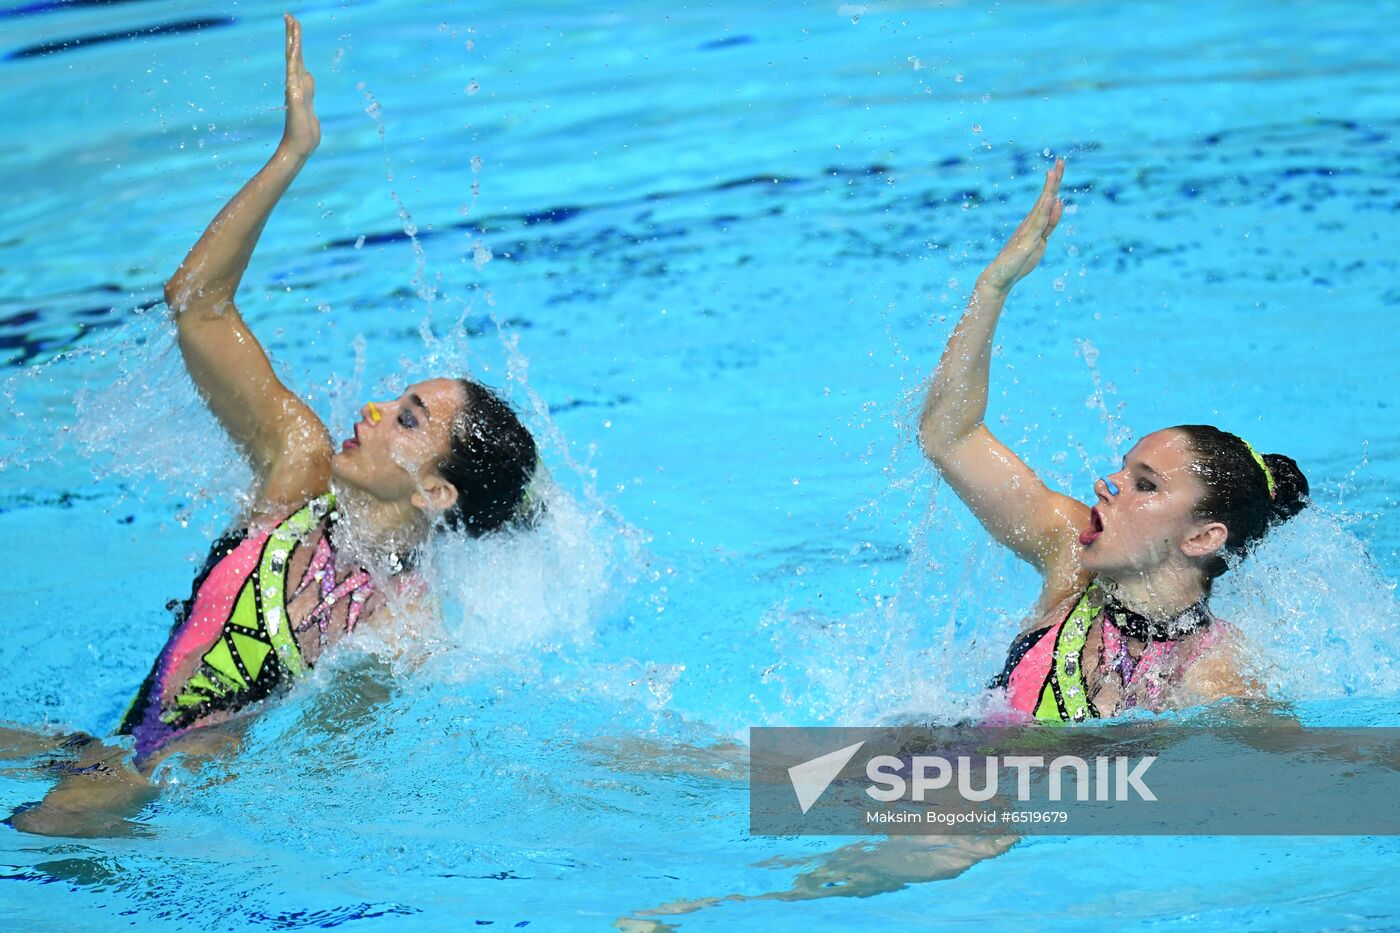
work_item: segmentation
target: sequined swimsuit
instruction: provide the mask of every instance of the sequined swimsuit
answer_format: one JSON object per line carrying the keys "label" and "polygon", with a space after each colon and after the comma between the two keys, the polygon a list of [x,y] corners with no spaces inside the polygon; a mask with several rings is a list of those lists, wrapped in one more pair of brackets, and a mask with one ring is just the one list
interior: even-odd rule
{"label": "sequined swimsuit", "polygon": [[[1090,627],[1097,621],[1101,624],[1103,664],[1122,678],[1125,706],[1134,705],[1133,693],[1125,689],[1136,684],[1155,706],[1162,698],[1166,662],[1178,641],[1153,636],[1139,658],[1133,659],[1123,639],[1128,614],[1116,607],[1098,606],[1091,596],[1100,588],[1097,580],[1088,586],[1061,622],[1021,634],[1011,645],[1003,672],[989,686],[1006,690],[1011,708],[1045,722],[1079,721],[1102,716],[1089,697],[1081,657]],[[1188,610],[1191,629],[1204,629],[1191,654],[1181,662],[1187,666],[1209,647],[1225,624],[1216,618],[1200,603]]]}
{"label": "sequined swimsuit", "polygon": [[[134,736],[138,765],[176,737],[205,724],[213,715],[233,713],[285,686],[309,669],[296,640],[296,633],[316,624],[324,634],[336,602],[350,597],[345,628],[352,630],[374,588],[367,572],[359,568],[336,585],[333,553],[327,534],[320,535],[302,580],[289,597],[286,591],[286,570],[303,537],[327,515],[333,515],[334,497],[329,493],[314,499],[269,530],[250,536],[246,528],[217,540],[192,589],[192,596],[180,607],[170,637],[116,731]],[[293,632],[285,604],[314,582],[319,586],[320,602]]]}

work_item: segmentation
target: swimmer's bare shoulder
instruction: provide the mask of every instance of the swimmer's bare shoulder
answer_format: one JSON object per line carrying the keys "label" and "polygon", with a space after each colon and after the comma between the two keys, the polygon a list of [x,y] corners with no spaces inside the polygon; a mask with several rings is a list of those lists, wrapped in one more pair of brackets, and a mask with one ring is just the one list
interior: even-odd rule
{"label": "swimmer's bare shoulder", "polygon": [[[1181,679],[1182,693],[1194,703],[1211,703],[1226,698],[1263,698],[1267,696],[1266,687],[1248,673],[1245,661],[1245,642],[1243,634],[1230,623],[1219,622],[1210,634],[1210,642],[1186,668]],[[1197,633],[1196,638],[1205,637],[1206,633]]]}
{"label": "swimmer's bare shoulder", "polygon": [[443,607],[436,595],[421,581],[415,580],[392,598],[379,605],[368,618],[361,621],[361,626],[368,625],[387,652],[388,657],[413,669],[421,667],[441,645],[445,629]]}
{"label": "swimmer's bare shoulder", "polygon": [[1040,597],[1021,620],[1020,633],[1034,632],[1052,625],[1064,618],[1073,604],[1071,600],[1078,594],[1064,593],[1052,590],[1048,584],[1041,592]]}

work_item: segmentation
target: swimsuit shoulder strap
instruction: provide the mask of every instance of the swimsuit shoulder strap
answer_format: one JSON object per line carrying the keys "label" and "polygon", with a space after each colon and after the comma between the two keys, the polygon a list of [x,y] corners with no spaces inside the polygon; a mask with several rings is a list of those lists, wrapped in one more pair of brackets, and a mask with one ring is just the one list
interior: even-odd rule
{"label": "swimsuit shoulder strap", "polygon": [[1089,585],[1058,627],[1055,637],[1051,664],[1034,713],[1036,720],[1055,722],[1079,721],[1100,715],[1089,699],[1080,659],[1089,629],[1094,621],[1099,609],[1091,598],[1099,586],[1095,580]]}
{"label": "swimsuit shoulder strap", "polygon": [[259,563],[256,596],[269,639],[285,669],[294,677],[305,673],[306,667],[285,612],[285,580],[288,557],[300,538],[330,512],[334,505],[334,495],[328,492],[311,501],[276,526],[270,534]]}

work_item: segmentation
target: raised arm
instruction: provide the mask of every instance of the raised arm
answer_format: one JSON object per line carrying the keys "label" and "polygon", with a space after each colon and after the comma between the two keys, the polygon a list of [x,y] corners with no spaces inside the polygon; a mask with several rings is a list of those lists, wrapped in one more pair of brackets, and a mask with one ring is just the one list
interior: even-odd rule
{"label": "raised arm", "polygon": [[931,383],[920,422],[921,445],[942,475],[992,535],[1046,575],[1046,593],[1072,588],[1078,565],[1073,548],[1078,530],[1088,526],[1089,507],[1050,490],[1015,453],[994,437],[984,422],[987,407],[990,357],[995,329],[1011,287],[1037,266],[1063,210],[1058,194],[1064,164],[1060,160],[1048,173],[1040,198],[992,263],[980,274],[964,315],[953,332]]}
{"label": "raised arm", "polygon": [[176,316],[179,342],[188,371],[213,413],[248,457],[256,475],[258,507],[268,508],[297,503],[326,489],[332,450],[327,431],[312,411],[277,378],[261,345],[243,322],[233,298],[267,218],[320,141],[320,128],[313,109],[314,82],[302,63],[299,22],[286,15],[286,123],[283,137],[271,159],[220,211],[165,286],[165,299]]}

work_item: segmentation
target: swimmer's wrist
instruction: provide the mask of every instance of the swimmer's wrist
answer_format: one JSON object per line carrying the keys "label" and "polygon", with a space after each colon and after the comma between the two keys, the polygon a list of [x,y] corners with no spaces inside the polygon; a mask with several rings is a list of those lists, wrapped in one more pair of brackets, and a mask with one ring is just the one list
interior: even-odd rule
{"label": "swimmer's wrist", "polygon": [[975,299],[987,299],[1004,300],[1009,293],[1014,283],[1010,282],[1001,284],[988,280],[985,273],[979,277],[974,284],[973,295]]}
{"label": "swimmer's wrist", "polygon": [[298,170],[306,164],[314,150],[309,150],[294,144],[284,137],[279,143],[273,157],[274,161],[285,163]]}

